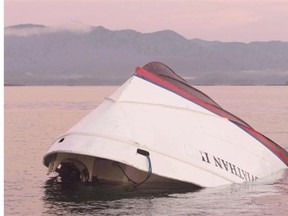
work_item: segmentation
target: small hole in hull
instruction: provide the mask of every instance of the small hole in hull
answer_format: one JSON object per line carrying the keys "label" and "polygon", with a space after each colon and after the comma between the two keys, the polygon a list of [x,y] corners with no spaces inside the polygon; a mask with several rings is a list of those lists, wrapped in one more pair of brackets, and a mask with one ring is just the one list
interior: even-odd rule
{"label": "small hole in hull", "polygon": [[62,138],[57,142],[59,143],[63,142],[65,139],[66,138]]}

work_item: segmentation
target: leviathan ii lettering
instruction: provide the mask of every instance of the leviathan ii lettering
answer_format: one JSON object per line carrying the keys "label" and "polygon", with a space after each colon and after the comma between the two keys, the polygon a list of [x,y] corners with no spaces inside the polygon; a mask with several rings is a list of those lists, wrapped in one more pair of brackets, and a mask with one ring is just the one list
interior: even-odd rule
{"label": "leviathan ii lettering", "polygon": [[201,157],[203,162],[210,163],[208,164],[213,164],[217,167],[231,173],[244,180],[248,182],[253,181],[254,181],[257,179],[259,179],[255,176],[254,176],[248,172],[238,167],[233,164],[222,159],[218,157],[209,155],[207,152],[204,152],[200,151]]}

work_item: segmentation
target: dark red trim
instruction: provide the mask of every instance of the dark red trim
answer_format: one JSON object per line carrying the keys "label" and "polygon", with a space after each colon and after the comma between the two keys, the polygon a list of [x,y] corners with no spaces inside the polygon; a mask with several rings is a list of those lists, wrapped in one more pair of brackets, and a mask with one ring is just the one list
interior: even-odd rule
{"label": "dark red trim", "polygon": [[147,71],[140,67],[136,67],[136,75],[167,89],[201,106],[218,115],[226,118],[231,120],[232,121],[242,125],[243,124],[247,126],[249,126],[242,121],[237,117],[226,111],[218,107],[204,101],[190,94],[184,90],[178,87],[172,83],[163,79],[160,77],[152,73]]}
{"label": "dark red trim", "polygon": [[247,127],[243,125],[235,124],[238,126],[242,129],[248,133],[264,145],[271,151],[288,166],[288,155],[287,151],[265,136],[257,131],[250,127]]}
{"label": "dark red trim", "polygon": [[190,94],[172,83],[163,79],[155,74],[145,70],[141,67],[137,67],[135,71],[135,75],[155,84],[175,93],[191,101],[212,112],[220,116],[228,119],[232,122],[251,135],[259,141],[275,154],[278,157],[288,166],[288,153],[282,148],[272,141],[270,140],[260,133],[256,131],[251,127],[240,119],[232,114],[218,107],[211,104],[207,103],[191,94]]}

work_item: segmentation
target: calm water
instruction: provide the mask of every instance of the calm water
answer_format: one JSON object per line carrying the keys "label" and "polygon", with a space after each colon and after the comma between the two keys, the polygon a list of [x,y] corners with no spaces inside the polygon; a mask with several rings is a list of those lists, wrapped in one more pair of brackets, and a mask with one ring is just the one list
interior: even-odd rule
{"label": "calm water", "polygon": [[[56,137],[67,130],[101,102],[105,96],[110,95],[117,87],[5,87],[5,168],[4,199],[5,215],[116,215],[234,215],[287,215],[288,209],[288,169],[253,183],[236,184],[213,188],[208,188],[195,191],[144,191],[127,188],[107,187],[84,185],[65,185],[46,175],[47,169],[42,164],[42,157]],[[218,86],[208,87],[198,87],[218,102],[223,107],[246,121],[252,126],[288,150],[288,87],[270,86],[235,87],[225,86]]]}

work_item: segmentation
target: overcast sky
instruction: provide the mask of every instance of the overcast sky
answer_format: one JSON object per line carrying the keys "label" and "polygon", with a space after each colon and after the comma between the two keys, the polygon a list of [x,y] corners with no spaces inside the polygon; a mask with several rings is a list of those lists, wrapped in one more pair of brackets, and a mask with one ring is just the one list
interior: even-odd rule
{"label": "overcast sky", "polygon": [[5,10],[4,20],[5,26],[27,23],[43,24],[51,26],[60,25],[74,21],[89,25],[96,26],[100,25],[112,30],[121,29],[133,29],[142,32],[152,32],[167,29],[173,30],[189,39],[198,38],[209,40],[232,41],[244,41],[242,42],[279,40],[288,41],[288,0],[225,0],[141,0],[62,0],[58,1],[54,0],[40,0],[36,1],[26,0],[5,0],[4,10]]}

